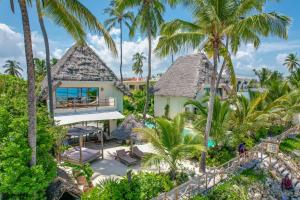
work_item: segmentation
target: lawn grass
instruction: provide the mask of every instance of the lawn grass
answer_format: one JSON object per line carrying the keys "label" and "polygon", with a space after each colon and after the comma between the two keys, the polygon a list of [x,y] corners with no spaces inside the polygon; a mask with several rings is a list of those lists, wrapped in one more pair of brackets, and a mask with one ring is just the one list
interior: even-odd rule
{"label": "lawn grass", "polygon": [[280,145],[280,150],[286,153],[290,153],[296,150],[300,150],[300,135],[298,135],[294,138],[289,138],[284,140]]}

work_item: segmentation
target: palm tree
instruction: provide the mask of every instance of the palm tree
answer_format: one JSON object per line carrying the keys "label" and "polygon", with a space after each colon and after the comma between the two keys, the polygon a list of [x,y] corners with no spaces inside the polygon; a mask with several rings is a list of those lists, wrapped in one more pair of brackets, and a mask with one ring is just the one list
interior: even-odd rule
{"label": "palm tree", "polygon": [[45,60],[37,58],[34,58],[34,61],[36,74],[38,77],[42,77],[43,78],[46,74],[46,64]]}
{"label": "palm tree", "polygon": [[267,80],[269,79],[272,72],[268,69],[267,68],[263,68],[259,70],[253,69],[253,71],[258,78],[259,79],[260,87],[263,88],[266,84]]}
{"label": "palm tree", "polygon": [[288,78],[289,82],[291,86],[291,87],[296,88],[300,88],[300,68],[297,68],[295,71],[291,72],[290,76]]}
{"label": "palm tree", "polygon": [[20,78],[22,76],[21,73],[24,70],[21,67],[19,62],[12,60],[7,60],[4,66],[2,67],[5,69],[4,73],[15,76]]}
{"label": "palm tree", "polygon": [[274,80],[270,79],[267,83],[266,88],[268,92],[268,97],[267,95],[266,101],[270,103],[283,96],[287,94],[291,91],[291,87],[290,89],[288,82],[286,81],[275,79]]}
{"label": "palm tree", "polygon": [[[213,58],[213,65],[212,74],[210,80],[210,95],[208,117],[205,132],[205,143],[207,148],[209,134],[210,132],[213,114],[213,108],[216,92],[216,77],[217,73],[219,56],[222,56],[226,61],[226,65],[230,70],[232,81],[234,87],[234,73],[233,66],[227,46],[224,41],[226,37],[229,41],[232,53],[236,53],[242,42],[253,43],[255,47],[259,47],[260,41],[259,36],[267,36],[271,34],[283,38],[287,38],[287,29],[290,22],[289,18],[274,12],[270,13],[266,13],[262,12],[265,1],[257,0],[240,1],[232,0],[222,1],[224,0],[196,0],[194,1],[186,0],[188,5],[192,8],[194,21],[190,22],[178,19],[165,24],[161,27],[161,36],[156,49],[159,55],[165,56],[171,53],[177,52],[187,47],[191,47],[195,49],[205,49]],[[206,153],[204,152],[201,160],[202,170],[205,171],[206,161]]]}
{"label": "palm tree", "polygon": [[103,34],[105,41],[114,54],[116,54],[116,48],[114,43],[111,37],[107,31],[103,26],[89,10],[82,4],[77,0],[72,1],[66,0],[36,0],[36,7],[38,15],[40,27],[42,31],[43,35],[46,55],[46,66],[47,72],[48,90],[49,104],[50,116],[53,117],[53,101],[51,76],[51,72],[50,49],[49,44],[48,37],[44,23],[44,15],[53,21],[58,25],[63,27],[76,41],[80,43],[84,43],[85,38],[86,34],[84,30],[84,27],[93,32]]}
{"label": "palm tree", "polygon": [[[163,22],[163,18],[162,14],[165,12],[164,0],[132,0],[128,1],[120,0],[116,0],[116,4],[119,10],[120,9],[136,7],[137,9],[137,13],[133,21],[130,31],[130,36],[133,37],[138,28],[142,34],[146,34],[148,39],[148,72],[146,84],[146,101],[144,106],[143,117],[145,120],[147,111],[149,106],[150,100],[149,88],[150,86],[151,72],[152,66],[151,68],[152,50],[152,38],[157,36],[158,30],[160,26]],[[167,0],[172,5],[176,4],[176,0]]]}
{"label": "palm tree", "polygon": [[299,59],[297,58],[297,54],[293,53],[291,53],[285,58],[284,65],[287,67],[290,72],[292,72],[298,68],[299,67],[300,67]]}
{"label": "palm tree", "polygon": [[[229,123],[230,109],[230,105],[228,101],[221,101],[221,99],[217,96],[215,97],[214,106],[213,118],[212,122],[210,135],[214,138],[215,141],[220,141],[224,138],[225,134],[228,129]],[[196,113],[196,117],[194,120],[194,127],[202,133],[206,132],[205,131],[204,128],[207,120],[208,110],[207,106],[204,105],[208,103],[208,97],[205,97],[199,101],[195,100],[189,100],[185,103],[185,107],[187,105],[191,105],[196,108],[197,112]]]}
{"label": "palm tree", "polygon": [[123,82],[122,67],[122,63],[123,49],[122,44],[123,46],[123,22],[127,28],[130,29],[131,25],[129,24],[133,22],[134,16],[133,12],[125,11],[125,9],[123,9],[116,7],[116,5],[115,1],[112,1],[110,7],[105,9],[105,13],[107,13],[108,14],[110,18],[105,21],[104,23],[108,30],[111,30],[111,28],[115,27],[117,23],[118,23],[120,30],[120,74],[121,82]]}
{"label": "palm tree", "polygon": [[140,134],[152,144],[156,152],[148,155],[143,159],[143,165],[148,166],[156,165],[162,162],[168,164],[170,172],[171,177],[174,179],[179,167],[179,161],[190,156],[192,156],[200,151],[205,151],[205,147],[201,143],[201,138],[199,134],[191,135],[185,135],[183,132],[185,122],[183,116],[177,115],[174,120],[170,121],[164,118],[160,118],[156,120],[157,127],[155,129],[145,128],[140,128],[133,130],[137,133]]}
{"label": "palm tree", "polygon": [[140,75],[140,78],[142,78],[143,70],[143,60],[147,59],[146,58],[143,54],[143,51],[142,53],[138,53],[138,52],[134,54],[132,60],[134,62],[132,66],[132,70],[136,75]]}
{"label": "palm tree", "polygon": [[[31,153],[30,166],[32,167],[36,165],[36,107],[35,84],[35,70],[33,57],[32,44],[31,33],[29,19],[27,9],[26,0],[20,0],[18,1],[21,12],[23,29],[25,53],[27,68],[28,93],[27,101],[28,107],[28,135],[29,145],[31,149]],[[14,0],[10,1],[12,11],[14,12]]]}
{"label": "palm tree", "polygon": [[[266,106],[262,106],[264,103],[268,93],[263,93],[254,95],[249,99],[242,95],[234,97],[232,107],[233,105],[233,110],[232,114],[230,118],[230,126],[234,135],[234,143],[237,144],[250,138],[253,137],[256,132],[262,127],[266,128],[270,126],[269,115],[270,117],[270,112],[271,108],[275,106],[275,104],[270,104]],[[275,113],[271,114],[275,117]],[[252,144],[247,144],[250,145]]]}

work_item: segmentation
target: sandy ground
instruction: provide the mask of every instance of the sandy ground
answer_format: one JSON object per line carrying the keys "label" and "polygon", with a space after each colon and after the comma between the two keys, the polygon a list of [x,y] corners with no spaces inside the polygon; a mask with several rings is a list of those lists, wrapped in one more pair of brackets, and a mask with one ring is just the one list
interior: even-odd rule
{"label": "sandy ground", "polygon": [[[148,168],[142,167],[141,161],[138,162],[138,164],[131,166],[127,166],[119,161],[115,156],[116,154],[116,150],[124,149],[129,152],[129,146],[127,147],[128,146],[113,145],[113,147],[105,147],[104,152],[104,159],[98,159],[91,163],[91,165],[94,171],[93,179],[93,183],[96,185],[97,184],[102,180],[109,178],[119,178],[123,176],[126,176],[127,170],[131,170],[135,173],[136,173],[142,170],[143,171],[152,171],[156,172],[161,171],[167,171],[167,166],[162,164],[159,168],[155,167]],[[196,167],[196,163],[192,163],[191,161],[185,161],[181,163],[183,167],[187,169],[196,173],[200,170]],[[140,150],[144,152],[150,152],[148,153],[154,152],[154,150],[151,144],[147,143],[148,144],[144,144],[136,145]]]}

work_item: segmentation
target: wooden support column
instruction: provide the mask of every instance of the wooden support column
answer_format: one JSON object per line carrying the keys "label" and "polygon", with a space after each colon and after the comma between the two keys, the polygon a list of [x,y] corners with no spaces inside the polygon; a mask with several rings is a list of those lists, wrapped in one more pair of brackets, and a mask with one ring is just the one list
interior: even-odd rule
{"label": "wooden support column", "polygon": [[80,154],[80,161],[79,159],[81,165],[82,163],[82,150],[83,140],[82,135],[80,135],[79,140]]}
{"label": "wooden support column", "polygon": [[102,159],[104,159],[104,143],[103,139],[104,141],[103,135],[103,131],[100,131],[101,137],[101,149],[102,153],[101,151],[102,155]]}

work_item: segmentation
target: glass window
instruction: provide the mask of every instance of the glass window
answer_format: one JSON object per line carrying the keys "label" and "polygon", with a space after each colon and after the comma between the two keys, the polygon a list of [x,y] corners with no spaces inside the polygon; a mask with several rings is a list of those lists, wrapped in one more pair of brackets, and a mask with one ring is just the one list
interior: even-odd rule
{"label": "glass window", "polygon": [[100,88],[57,88],[56,91],[56,101],[57,107],[71,107],[75,105],[78,106],[82,106],[95,105],[98,103],[99,89]]}

